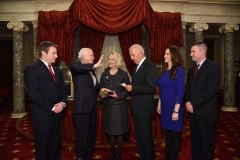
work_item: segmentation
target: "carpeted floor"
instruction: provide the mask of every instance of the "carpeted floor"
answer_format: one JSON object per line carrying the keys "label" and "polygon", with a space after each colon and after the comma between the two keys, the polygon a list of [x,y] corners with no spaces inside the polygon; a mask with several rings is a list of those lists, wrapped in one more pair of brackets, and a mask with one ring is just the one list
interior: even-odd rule
{"label": "carpeted floor", "polygon": [[[19,121],[19,126],[24,133],[28,134],[31,123],[29,119],[29,114],[20,120],[11,118],[12,109],[11,105],[7,107],[0,107],[0,125],[1,123],[0,132],[0,160],[34,160],[34,155],[35,149],[33,140],[22,135],[17,132],[15,126]],[[240,112],[224,112],[220,110],[220,115],[216,130],[216,153],[215,160],[240,160]],[[191,147],[190,140],[189,136],[183,138],[181,152],[178,159],[181,160],[191,160],[190,156],[191,152]],[[137,160],[138,158],[136,147],[124,147],[122,153],[122,160]],[[70,160],[75,159],[75,151],[74,146],[62,146],[62,160]],[[107,160],[110,154],[109,148],[95,148],[94,156],[93,159]],[[164,159],[165,147],[165,143],[155,144],[155,160]]]}

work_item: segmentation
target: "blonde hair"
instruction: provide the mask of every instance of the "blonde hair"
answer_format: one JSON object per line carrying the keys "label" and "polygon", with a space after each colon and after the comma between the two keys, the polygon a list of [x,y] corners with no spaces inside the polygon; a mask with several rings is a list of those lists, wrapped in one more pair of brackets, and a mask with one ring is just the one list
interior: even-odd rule
{"label": "blonde hair", "polygon": [[116,62],[116,66],[117,68],[121,68],[124,64],[122,61],[122,58],[120,54],[116,52],[112,51],[111,51],[109,55],[110,57],[111,53],[115,58]]}

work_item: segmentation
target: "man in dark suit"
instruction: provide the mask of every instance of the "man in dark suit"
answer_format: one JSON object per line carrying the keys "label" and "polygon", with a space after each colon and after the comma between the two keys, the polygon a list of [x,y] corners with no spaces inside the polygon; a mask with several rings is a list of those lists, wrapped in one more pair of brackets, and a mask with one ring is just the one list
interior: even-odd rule
{"label": "man in dark suit", "polygon": [[153,160],[155,155],[154,148],[154,144],[152,132],[152,116],[155,110],[154,107],[154,95],[156,88],[156,84],[157,76],[156,67],[150,61],[145,58],[143,47],[138,44],[133,44],[129,49],[130,56],[134,63],[138,65],[132,77],[132,85],[125,85],[125,89],[130,92],[131,90],[131,99],[132,107],[134,122],[135,133],[136,137],[137,149],[141,160]]}
{"label": "man in dark suit", "polygon": [[207,50],[206,44],[201,42],[197,42],[192,45],[190,57],[191,55],[192,59],[197,64],[189,69],[187,77],[187,81],[185,91],[186,107],[189,112],[190,124],[191,137],[192,151],[192,160],[213,160],[215,155],[215,124],[218,118],[218,109],[217,92],[219,88],[221,73],[220,67],[214,62],[206,58]]}
{"label": "man in dark suit", "polygon": [[39,55],[40,59],[36,62],[30,65],[25,68],[25,73],[24,78],[27,90],[28,93],[32,101],[31,113],[31,117],[34,127],[34,136],[36,148],[35,157],[36,160],[61,160],[62,136],[62,118],[63,114],[62,111],[65,106],[67,99],[68,94],[61,70],[50,64],[54,63],[57,57],[57,45],[53,44],[54,43],[47,41],[43,41],[39,46]]}
{"label": "man in dark suit", "polygon": [[96,95],[99,90],[98,83],[94,70],[97,68],[102,66],[101,62],[103,57],[103,55],[100,59],[96,64],[93,64],[94,56],[93,51],[89,48],[82,48],[79,52],[78,58],[79,62],[72,63],[70,66],[70,70],[72,74],[72,77],[74,85],[74,96],[73,117],[75,122],[76,128],[76,160],[92,160],[96,136],[96,99],[97,99]]}

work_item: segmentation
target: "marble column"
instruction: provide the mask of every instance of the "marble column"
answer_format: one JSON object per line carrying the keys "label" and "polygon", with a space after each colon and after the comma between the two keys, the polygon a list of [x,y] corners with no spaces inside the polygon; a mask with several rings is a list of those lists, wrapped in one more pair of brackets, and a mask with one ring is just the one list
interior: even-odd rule
{"label": "marble column", "polygon": [[9,29],[13,29],[13,76],[13,109],[12,118],[19,118],[23,117],[26,113],[25,94],[24,75],[24,71],[23,73],[24,68],[23,63],[23,32],[27,32],[29,28],[23,22],[17,21],[10,21],[7,25],[7,26]]}
{"label": "marble column", "polygon": [[34,58],[34,62],[38,60],[39,58],[38,48],[36,44],[37,32],[37,25],[38,21],[37,20],[33,20],[35,21],[32,21],[33,27],[33,44]]}
{"label": "marble column", "polygon": [[[182,21],[182,25],[183,39],[183,46],[181,47],[180,48],[181,53],[182,57],[182,58],[184,62],[185,68],[186,66],[186,28],[187,22]],[[185,79],[186,81],[186,76]]]}
{"label": "marble column", "polygon": [[190,32],[194,32],[195,34],[195,41],[198,42],[203,42],[203,30],[207,30],[208,28],[208,24],[204,23],[194,23],[189,29]]}
{"label": "marble column", "polygon": [[220,27],[219,30],[220,33],[224,33],[224,94],[224,105],[222,108],[223,111],[236,112],[237,112],[237,108],[235,104],[235,89],[234,62],[233,42],[233,35],[234,29],[236,32],[239,28],[239,26],[235,24],[225,24]]}
{"label": "marble column", "polygon": [[[182,25],[183,39],[183,46],[181,47],[180,48],[181,53],[183,61],[184,61],[184,65],[186,68],[186,28],[187,22],[182,21]],[[188,128],[186,127],[188,127],[187,122],[188,124],[188,117],[185,115],[189,115],[187,113],[186,107],[184,107],[184,113],[185,111],[184,115],[184,119],[183,132],[186,133],[188,132]],[[185,84],[186,82],[187,76],[185,76]],[[185,75],[187,75],[186,71],[187,72],[186,70],[185,70]]]}

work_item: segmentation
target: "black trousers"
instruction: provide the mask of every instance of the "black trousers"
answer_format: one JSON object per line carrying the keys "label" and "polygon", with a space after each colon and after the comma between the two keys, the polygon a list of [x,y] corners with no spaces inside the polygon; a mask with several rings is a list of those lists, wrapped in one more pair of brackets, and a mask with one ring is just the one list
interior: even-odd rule
{"label": "black trousers", "polygon": [[81,158],[81,160],[92,160],[94,149],[96,138],[96,113],[95,108],[92,112],[84,114],[73,114],[74,122],[75,120],[76,130],[76,158],[77,160]]}
{"label": "black trousers", "polygon": [[193,117],[191,117],[190,120],[190,129],[191,135],[192,153],[192,160],[213,160],[215,156],[215,121],[199,121],[197,120]]}
{"label": "black trousers", "polygon": [[134,124],[136,139],[138,153],[140,154],[140,160],[153,160],[155,155],[154,148],[154,144],[152,132],[152,116],[140,116],[134,115]]}
{"label": "black trousers", "polygon": [[36,148],[35,157],[36,160],[61,160],[62,140],[62,119],[58,119],[54,121],[49,123],[34,123],[34,138]]}

